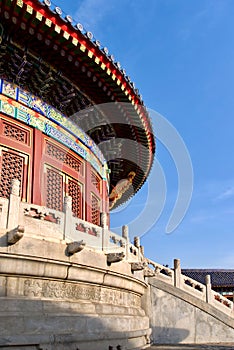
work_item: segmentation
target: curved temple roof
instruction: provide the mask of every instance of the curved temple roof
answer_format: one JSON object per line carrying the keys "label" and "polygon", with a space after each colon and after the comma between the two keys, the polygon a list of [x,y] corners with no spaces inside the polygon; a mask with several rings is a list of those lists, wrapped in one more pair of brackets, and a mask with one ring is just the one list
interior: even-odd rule
{"label": "curved temple roof", "polygon": [[0,32],[2,42],[0,48],[0,77],[13,82],[36,95],[57,109],[81,127],[99,146],[107,160],[110,171],[111,189],[122,179],[127,178],[129,172],[134,171],[136,175],[133,181],[133,190],[129,188],[116,203],[115,207],[123,202],[140,189],[147,177],[151,168],[155,151],[155,142],[149,117],[137,89],[127,76],[125,72],[109,53],[107,48],[102,48],[99,42],[93,39],[93,35],[89,32],[85,33],[80,24],[75,24],[70,16],[63,18],[62,12],[58,7],[52,8],[49,0],[42,2],[35,0],[0,0],[0,17],[2,25]]}

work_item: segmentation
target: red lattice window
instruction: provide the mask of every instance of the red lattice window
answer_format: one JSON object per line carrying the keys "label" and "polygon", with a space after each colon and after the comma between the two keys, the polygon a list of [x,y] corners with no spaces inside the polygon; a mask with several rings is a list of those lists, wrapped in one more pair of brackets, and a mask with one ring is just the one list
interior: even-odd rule
{"label": "red lattice window", "polygon": [[91,173],[91,181],[94,186],[95,186],[99,193],[101,192],[101,179],[93,170]]}
{"label": "red lattice window", "polygon": [[46,145],[46,154],[55,159],[65,164],[78,172],[83,172],[83,167],[82,169],[83,164],[82,161],[74,157],[65,151],[51,143],[47,142]]}
{"label": "red lattice window", "polygon": [[77,181],[71,180],[69,177],[68,182],[68,195],[72,197],[72,210],[75,216],[79,218],[82,218],[82,196],[81,187],[78,183]]}
{"label": "red lattice window", "polygon": [[3,122],[3,135],[10,138],[15,140],[16,141],[26,144],[28,143],[28,131],[25,130],[15,125],[13,125],[10,123]]}
{"label": "red lattice window", "polygon": [[17,178],[20,182],[20,193],[22,194],[23,175],[24,173],[24,164],[25,160],[24,157],[10,152],[8,151],[2,150],[2,155],[0,185],[0,197],[3,197],[8,198],[10,194],[11,184],[12,180]]}
{"label": "red lattice window", "polygon": [[96,225],[100,225],[100,207],[99,200],[93,195],[92,194],[91,203],[91,222]]}
{"label": "red lattice window", "polygon": [[54,170],[49,168],[47,168],[46,177],[46,205],[47,207],[55,210],[62,211],[63,207],[63,175]]}

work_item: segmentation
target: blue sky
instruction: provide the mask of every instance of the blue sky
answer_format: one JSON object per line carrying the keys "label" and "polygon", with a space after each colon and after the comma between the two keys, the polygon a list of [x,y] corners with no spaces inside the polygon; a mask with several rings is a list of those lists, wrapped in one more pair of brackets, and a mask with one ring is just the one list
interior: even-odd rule
{"label": "blue sky", "polygon": [[[99,0],[61,1],[57,0],[56,4],[84,25],[86,29],[92,31],[95,37],[105,45],[125,69],[140,91],[146,106],[159,113],[170,121],[184,140],[192,161],[194,174],[194,189],[190,206],[182,222],[174,232],[167,234],[165,229],[175,203],[178,187],[178,179],[175,163],[163,144],[157,143],[157,159],[163,170],[167,186],[167,194],[165,206],[162,214],[151,230],[143,235],[141,240],[147,256],[161,263],[171,266],[174,258],[180,258],[182,267],[197,267],[234,268],[234,164],[233,160],[234,146],[234,100],[233,96],[234,86],[234,23],[233,19],[234,0],[147,0]],[[157,174],[152,172],[153,176],[127,207],[123,208],[112,215],[112,226],[116,227],[134,220],[142,211],[147,200],[147,193],[150,183],[155,183],[154,201],[150,202],[150,209],[142,222],[150,222],[154,208],[157,204],[160,194],[157,190]],[[136,228],[132,235],[142,235]],[[157,130],[157,119],[153,123]]]}

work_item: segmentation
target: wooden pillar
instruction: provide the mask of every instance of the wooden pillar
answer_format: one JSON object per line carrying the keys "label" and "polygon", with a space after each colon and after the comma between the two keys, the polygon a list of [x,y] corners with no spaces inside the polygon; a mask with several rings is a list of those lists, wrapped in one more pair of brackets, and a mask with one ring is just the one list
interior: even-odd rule
{"label": "wooden pillar", "polygon": [[91,166],[86,160],[86,165],[85,163],[86,168],[85,185],[85,213],[86,211],[85,219],[86,221],[91,222],[92,217],[91,213],[92,209],[91,202]]}
{"label": "wooden pillar", "polygon": [[45,196],[45,189],[43,184],[44,182],[43,156],[42,158],[43,152],[43,141],[44,141],[42,132],[40,130],[34,129],[33,146],[33,156],[32,177],[32,203],[35,204],[40,205],[44,205],[44,203],[42,203],[43,197],[43,193]]}

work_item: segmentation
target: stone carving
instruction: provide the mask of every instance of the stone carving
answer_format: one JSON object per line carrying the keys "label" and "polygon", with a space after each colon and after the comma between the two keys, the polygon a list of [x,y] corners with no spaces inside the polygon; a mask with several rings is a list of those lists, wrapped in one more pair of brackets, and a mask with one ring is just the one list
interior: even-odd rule
{"label": "stone carving", "polygon": [[81,241],[77,241],[68,243],[67,246],[67,251],[69,255],[72,255],[83,250],[86,244],[82,239]]}
{"label": "stone carving", "polygon": [[91,235],[98,237],[100,237],[100,235],[98,231],[95,227],[88,227],[86,232]]}
{"label": "stone carving", "polygon": [[125,256],[124,252],[119,252],[121,253],[111,253],[107,254],[107,262],[109,263],[113,263],[117,262],[122,261]]}
{"label": "stone carving", "polygon": [[84,232],[85,233],[87,231],[85,226],[84,223],[76,223],[76,230],[81,231],[79,232]]}
{"label": "stone carving", "polygon": [[135,263],[131,263],[131,270],[134,271],[139,271],[144,269],[147,265],[145,262],[133,262]]}
{"label": "stone carving", "polygon": [[75,223],[75,228],[76,230],[81,232],[86,233],[93,236],[100,237],[100,233],[101,229],[99,230],[96,226],[95,228],[92,224],[85,222],[80,222],[78,218],[78,222]]}
{"label": "stone carving", "polygon": [[140,239],[137,235],[135,238],[134,236],[134,246],[137,248],[141,247],[140,246]]}
{"label": "stone carving", "polygon": [[40,298],[63,299],[75,301],[82,300],[86,300],[95,302],[99,302],[107,304],[130,307],[134,307],[138,308],[141,307],[141,299],[139,295],[129,292],[115,289],[111,289],[103,287],[93,286],[89,286],[81,284],[77,284],[66,282],[53,281],[32,279],[25,279],[23,283],[23,289],[25,297]]}
{"label": "stone carving", "polygon": [[158,266],[156,266],[155,269],[155,274],[158,275],[160,274],[161,270],[162,269]]}
{"label": "stone carving", "polygon": [[151,277],[155,276],[155,270],[154,272],[151,268],[147,267],[144,269],[144,277]]}
{"label": "stone carving", "polygon": [[43,287],[42,281],[32,280],[25,280],[24,283],[24,295],[27,296],[41,297],[42,295],[42,285]]}
{"label": "stone carving", "polygon": [[80,285],[78,286],[74,284],[61,282],[41,280],[39,281],[31,279],[24,280],[24,295],[27,296],[43,297],[47,298],[79,300],[79,299],[86,300],[91,300],[96,301],[100,300],[100,290],[97,288],[88,287]]}
{"label": "stone carving", "polygon": [[134,255],[137,256],[137,249],[131,244],[129,248],[129,252]]}
{"label": "stone carving", "polygon": [[110,242],[115,244],[119,246],[120,247],[125,247],[125,245],[126,245],[124,241],[121,237],[114,234],[111,234],[110,237]]}
{"label": "stone carving", "polygon": [[20,240],[23,236],[24,232],[24,226],[22,226],[18,225],[15,229],[12,230],[7,232],[7,238],[8,244],[14,244]]}
{"label": "stone carving", "polygon": [[24,208],[24,215],[32,218],[47,221],[52,222],[58,224],[60,224],[60,217],[56,217],[55,214],[50,212],[43,207],[41,207],[41,209],[45,209],[40,211],[38,208],[28,207],[26,208]]}

